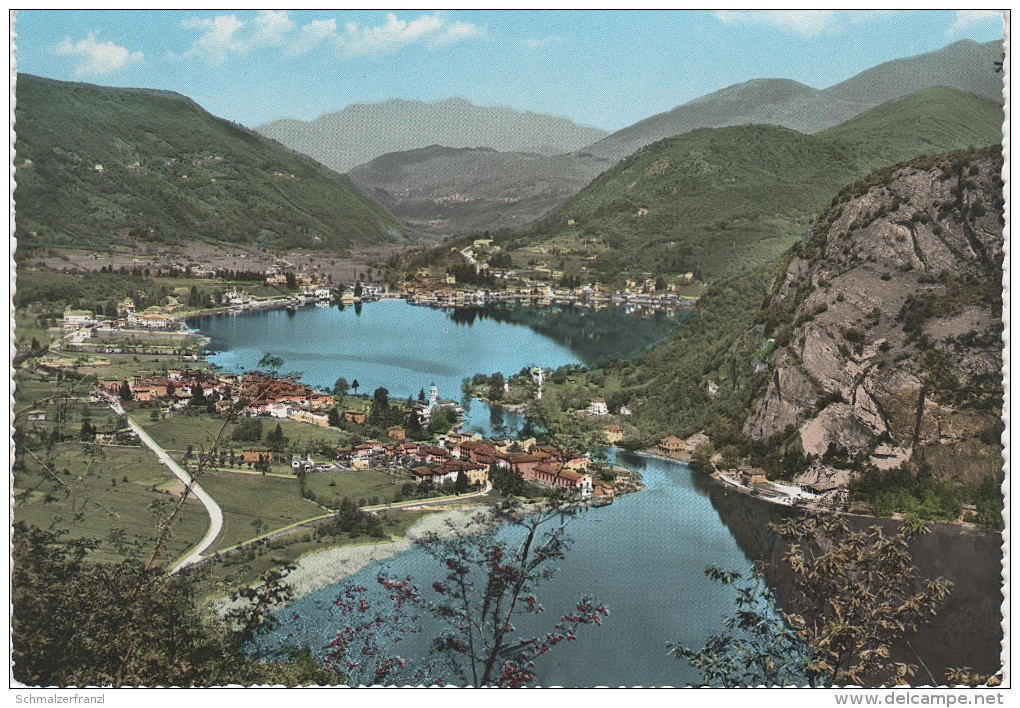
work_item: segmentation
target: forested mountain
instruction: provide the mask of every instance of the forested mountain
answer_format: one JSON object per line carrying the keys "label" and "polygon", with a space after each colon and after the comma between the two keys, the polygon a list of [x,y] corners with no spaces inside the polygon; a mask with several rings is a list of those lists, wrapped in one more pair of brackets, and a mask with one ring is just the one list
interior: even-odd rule
{"label": "forested mountain", "polygon": [[693,100],[667,112],[653,116],[621,130],[588,147],[586,151],[600,157],[618,160],[653,142],[697,129],[752,124],[776,125],[807,133],[814,133],[844,122],[876,106],[899,99],[927,88],[939,86],[952,88],[994,101],[1002,102],[1002,81],[994,63],[1002,58],[1002,41],[979,43],[970,40],[962,40],[936,51],[886,62],[864,71],[838,84],[819,90],[790,80],[758,79],[735,85]]}
{"label": "forested mountain", "polygon": [[[638,150],[654,142],[700,129],[758,124],[784,127],[802,133],[815,133],[840,124],[871,109],[932,87],[947,87],[1002,103],[1002,81],[995,64],[1002,56],[1002,41],[979,43],[965,39],[934,52],[883,63],[829,88],[817,89],[786,79],[757,79],[722,89],[631,125],[571,153],[551,156],[505,152],[462,151],[455,154],[441,152],[435,147],[389,154],[351,171],[353,180],[385,203],[404,222],[442,237],[490,229],[494,232],[517,229],[542,216],[581,190],[595,177]],[[313,132],[300,144],[283,141],[316,157],[329,148],[326,138]],[[445,146],[470,145],[465,140],[436,137],[435,143]],[[466,200],[453,204],[435,200],[455,194]]]}
{"label": "forested mountain", "polygon": [[952,89],[934,88],[872,110],[841,126],[810,136],[780,127],[750,126],[699,130],[649,145],[600,176],[566,204],[532,226],[500,238],[501,245],[508,250],[539,247],[554,259],[585,255],[585,266],[606,278],[625,273],[677,274],[692,271],[707,281],[743,274],[774,260],[802,236],[829,199],[843,185],[884,166],[927,154],[1000,142],[1003,113],[1000,104]]}
{"label": "forested mountain", "polygon": [[112,88],[50,80],[20,74],[16,90],[16,182],[17,235],[20,250],[40,247],[103,248],[137,239],[174,241],[192,239],[280,248],[319,248],[346,249],[358,244],[382,244],[400,239],[404,231],[392,216],[344,178],[240,126],[212,116],[188,98],[170,92]]}

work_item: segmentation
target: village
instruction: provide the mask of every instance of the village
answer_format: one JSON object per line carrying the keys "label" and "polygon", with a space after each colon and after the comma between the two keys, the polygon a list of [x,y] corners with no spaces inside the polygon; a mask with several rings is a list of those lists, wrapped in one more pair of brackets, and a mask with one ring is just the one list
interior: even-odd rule
{"label": "village", "polygon": [[[441,400],[434,384],[426,401],[417,401],[406,410],[393,408],[405,424],[386,425],[386,442],[373,439],[330,449],[318,444],[315,460],[311,451],[291,453],[290,467],[294,473],[307,474],[372,470],[404,474],[409,481],[441,491],[491,488],[491,473],[506,470],[523,481],[561,490],[582,498],[610,499],[615,494],[611,483],[592,478],[588,454],[570,453],[548,446],[539,446],[535,440],[486,440],[477,434],[459,433],[456,429],[440,434],[431,434],[432,421],[441,412],[457,420],[464,410],[454,401]],[[100,379],[89,400],[125,404],[131,409],[150,410],[150,423],[177,415],[210,415],[228,418],[239,413],[240,421],[276,420],[350,433],[347,439],[364,437],[359,432],[372,432],[378,401],[345,396],[340,406],[333,394],[318,391],[297,381],[258,372],[237,375],[211,371],[182,370],[134,376],[131,380]],[[236,465],[265,473],[282,464],[283,446],[275,446],[237,436],[233,439],[248,443],[238,451],[220,450],[220,459],[229,455]],[[410,431],[420,440],[407,439]]]}

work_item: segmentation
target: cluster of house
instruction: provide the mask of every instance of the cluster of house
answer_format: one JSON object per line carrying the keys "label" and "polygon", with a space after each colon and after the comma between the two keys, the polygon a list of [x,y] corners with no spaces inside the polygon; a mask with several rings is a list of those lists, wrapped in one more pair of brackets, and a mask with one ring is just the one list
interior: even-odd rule
{"label": "cluster of house", "polygon": [[[475,269],[476,273],[490,275],[496,280],[505,282],[508,286],[495,290],[467,290],[452,288],[433,288],[406,282],[402,283],[409,295],[409,301],[413,304],[444,306],[478,305],[499,302],[521,302],[540,305],[566,304],[590,306],[598,308],[613,305],[621,305],[671,310],[692,307],[697,299],[677,294],[677,284],[670,283],[659,289],[663,284],[649,275],[640,280],[627,280],[623,289],[613,290],[600,283],[571,288],[551,286],[550,281],[561,281],[565,275],[563,271],[537,265],[523,271],[494,267],[487,262],[488,258],[501,250],[491,239],[476,239],[471,245],[459,251],[465,263]],[[419,283],[427,282],[430,276],[428,269],[420,269],[416,275]],[[679,284],[688,284],[694,281],[694,274],[690,271],[678,278]],[[457,285],[456,277],[448,274],[442,280],[446,286]]]}
{"label": "cluster of house", "polygon": [[172,313],[182,307],[176,298],[170,297],[164,307],[152,306],[137,312],[134,303],[129,297],[117,305],[117,317],[106,317],[87,310],[79,310],[69,309],[64,312],[63,321],[63,332],[94,330],[100,334],[113,334],[126,329],[140,329],[155,330],[180,329],[180,324]]}
{"label": "cluster of house", "polygon": [[[236,377],[231,374],[221,374],[204,371],[181,370],[157,374],[137,375],[127,382],[132,395],[132,400],[144,403],[156,401],[171,401],[173,406],[179,408],[186,406],[197,395],[201,395],[211,402],[229,395],[236,381]],[[99,379],[98,389],[118,396],[124,383],[116,379]]]}
{"label": "cluster of house", "polygon": [[317,391],[307,385],[294,381],[252,372],[242,375],[239,386],[240,396],[251,403],[242,411],[247,417],[264,416],[280,419],[288,419],[321,427],[329,427],[328,413],[335,405],[332,395]]}
{"label": "cluster of house", "polygon": [[537,446],[534,440],[519,442],[486,441],[475,435],[452,434],[438,437],[436,445],[410,442],[386,444],[375,441],[367,441],[354,447],[337,450],[338,460],[354,469],[362,469],[391,462],[408,468],[412,477],[419,484],[439,485],[456,482],[462,473],[471,485],[483,485],[492,467],[513,471],[524,480],[575,492],[584,497],[608,495],[612,491],[600,485],[595,485],[588,471],[589,460],[586,456],[569,454],[555,448]]}
{"label": "cluster of house", "polygon": [[700,446],[709,442],[709,438],[703,433],[698,432],[686,439],[682,439],[675,436],[669,436],[661,439],[657,445],[658,451],[669,456],[687,456]]}

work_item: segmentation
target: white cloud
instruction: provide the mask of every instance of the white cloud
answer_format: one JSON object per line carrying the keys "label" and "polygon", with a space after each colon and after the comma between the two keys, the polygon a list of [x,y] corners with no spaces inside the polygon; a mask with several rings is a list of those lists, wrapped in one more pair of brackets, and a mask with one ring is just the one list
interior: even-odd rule
{"label": "white cloud", "polygon": [[80,57],[80,62],[75,69],[76,76],[84,76],[108,73],[120,69],[129,64],[141,62],[143,58],[143,52],[139,51],[131,52],[127,48],[118,45],[111,41],[101,42],[97,40],[97,33],[91,32],[84,38],[74,42],[68,37],[63,38],[55,47],[54,52],[58,55]]}
{"label": "white cloud", "polygon": [[484,36],[483,29],[471,23],[456,21],[450,22],[439,13],[424,15],[410,21],[398,18],[394,13],[387,14],[383,25],[365,26],[350,21],[339,30],[337,18],[314,20],[298,27],[285,11],[263,11],[248,24],[232,14],[208,18],[191,18],[183,23],[183,27],[202,31],[187,51],[171,57],[182,58],[200,58],[212,64],[222,64],[230,54],[244,55],[256,49],[281,47],[285,55],[293,56],[303,54],[323,44],[329,45],[345,57],[380,56],[394,52],[414,43],[425,42],[430,48],[439,48],[462,40]]}
{"label": "white cloud", "polygon": [[956,18],[954,22],[946,31],[946,36],[955,36],[965,31],[974,25],[981,24],[995,20],[1001,24],[1002,20],[1002,12],[995,10],[962,10],[956,12]]}
{"label": "white cloud", "polygon": [[823,10],[770,10],[768,11],[716,11],[713,15],[725,24],[752,24],[769,26],[785,31],[792,32],[804,38],[811,38],[826,34],[839,34],[847,24],[859,24],[889,13],[891,11],[845,11]]}
{"label": "white cloud", "polygon": [[234,15],[222,15],[212,19],[196,18],[190,18],[182,22],[182,26],[187,29],[199,29],[203,33],[193,42],[191,47],[180,55],[181,58],[200,58],[212,64],[221,64],[231,52],[242,53],[246,51],[245,44],[236,39],[236,35],[245,24]]}
{"label": "white cloud", "polygon": [[214,65],[222,64],[231,54],[245,55],[256,49],[284,46],[289,40],[295,26],[287,11],[269,11],[263,10],[249,24],[239,19],[236,15],[222,15],[211,18],[190,18],[182,22],[183,28],[200,30],[201,34],[193,42],[190,48],[178,55],[171,53],[171,58],[198,58]]}
{"label": "white cloud", "polygon": [[521,44],[529,48],[540,48],[550,46],[556,44],[562,44],[567,41],[565,37],[553,35],[542,38],[528,38],[521,40]]}
{"label": "white cloud", "polygon": [[455,21],[447,26],[437,35],[431,37],[429,41],[431,46],[436,47],[446,46],[458,41],[475,38],[483,36],[484,32],[479,26],[470,23]]}
{"label": "white cloud", "polygon": [[253,29],[249,42],[252,47],[265,46],[281,46],[286,40],[288,34],[295,28],[295,23],[289,19],[288,11],[263,11],[252,21]]}
{"label": "white cloud", "polygon": [[337,34],[337,22],[334,17],[327,20],[315,20],[303,25],[300,29],[299,35],[288,47],[288,54],[302,54],[315,48],[324,41],[335,41]]}

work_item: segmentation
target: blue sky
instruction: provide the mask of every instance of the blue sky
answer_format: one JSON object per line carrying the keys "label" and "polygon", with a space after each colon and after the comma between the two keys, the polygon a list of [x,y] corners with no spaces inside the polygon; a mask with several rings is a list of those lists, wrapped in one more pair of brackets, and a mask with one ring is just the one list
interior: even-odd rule
{"label": "blue sky", "polygon": [[1002,37],[1001,16],[991,11],[604,12],[600,11],[278,11],[28,11],[16,15],[17,70],[63,80],[167,89],[189,95],[212,113],[251,126],[288,116],[308,120],[353,103],[368,103],[394,98],[430,101],[459,96],[481,105],[498,105],[567,117],[611,132],[717,89],[754,78],[784,77],[822,89],[883,61],[930,51],[961,39],[985,41]]}

